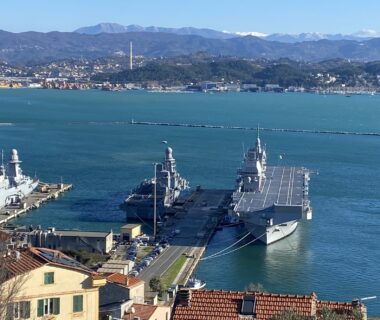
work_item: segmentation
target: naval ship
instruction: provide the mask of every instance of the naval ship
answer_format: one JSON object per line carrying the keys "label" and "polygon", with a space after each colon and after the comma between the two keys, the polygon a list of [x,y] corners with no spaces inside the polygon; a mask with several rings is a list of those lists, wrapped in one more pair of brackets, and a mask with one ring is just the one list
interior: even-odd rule
{"label": "naval ship", "polygon": [[16,148],[11,151],[10,159],[8,163],[7,173],[5,167],[3,163],[3,153],[2,156],[2,162],[0,168],[0,208],[10,205],[20,203],[22,199],[29,195],[37,186],[39,182],[38,179],[29,177],[24,175],[23,174],[20,166],[21,162],[19,158]]}
{"label": "naval ship", "polygon": [[238,219],[243,221],[246,227],[251,233],[256,238],[267,245],[275,242],[289,235],[295,231],[299,220],[312,220],[312,210],[308,196],[308,187],[310,171],[302,167],[267,166],[266,147],[261,145],[258,128],[257,135],[256,144],[245,153],[241,168],[238,169],[237,176],[237,184],[236,189],[232,196],[232,200],[229,212],[231,219]]}
{"label": "naval ship", "polygon": [[[181,192],[182,191],[188,188],[188,182],[180,176],[176,169],[176,161],[173,157],[173,148],[167,147],[165,151],[165,158],[163,162],[155,164],[156,180],[156,206],[157,220],[161,219],[165,213],[173,204],[178,198]],[[155,179],[153,178],[149,180],[145,180],[131,192],[131,193],[120,207],[126,211],[127,218],[135,219],[152,220],[154,219],[154,189]]]}

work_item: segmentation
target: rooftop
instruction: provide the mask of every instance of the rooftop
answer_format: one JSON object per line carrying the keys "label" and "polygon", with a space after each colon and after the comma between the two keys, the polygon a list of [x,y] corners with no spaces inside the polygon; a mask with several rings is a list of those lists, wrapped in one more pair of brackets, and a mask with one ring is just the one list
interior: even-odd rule
{"label": "rooftop", "polygon": [[70,257],[57,250],[53,250],[44,248],[35,248],[34,247],[21,250],[9,252],[5,260],[5,266],[10,274],[10,277],[26,273],[43,266],[47,264],[73,269],[78,271],[85,272],[90,274],[94,274],[94,272]]}
{"label": "rooftop", "polygon": [[[139,317],[140,319],[141,320],[149,320],[157,308],[157,306],[145,304],[138,304],[134,303],[133,306],[135,310],[135,311],[132,316],[133,317]],[[130,319],[130,314],[128,314],[123,318],[126,320]]]}
{"label": "rooftop", "polygon": [[[191,291],[190,295],[186,294],[181,296],[181,292],[178,293],[176,305],[174,309],[173,320],[201,320],[205,319],[212,320],[224,320],[241,319],[243,314],[245,317],[250,316],[256,320],[266,320],[286,310],[293,310],[300,315],[305,316],[312,316],[318,314],[324,306],[329,308],[339,314],[345,314],[352,318],[353,307],[351,302],[346,303],[323,301],[318,301],[315,293],[308,295],[295,295],[249,292],[212,290],[197,290]],[[245,306],[242,305],[244,300]]]}
{"label": "rooftop", "polygon": [[129,277],[129,276],[118,273],[113,273],[108,275],[107,274],[106,280],[123,286],[130,287],[134,286],[138,284],[142,284],[144,282],[138,278],[134,277]]}
{"label": "rooftop", "polygon": [[108,235],[113,232],[106,232],[90,231],[70,230],[55,230],[55,233],[58,234],[65,236],[72,237],[78,236],[81,237],[99,237],[103,238],[108,236]]}

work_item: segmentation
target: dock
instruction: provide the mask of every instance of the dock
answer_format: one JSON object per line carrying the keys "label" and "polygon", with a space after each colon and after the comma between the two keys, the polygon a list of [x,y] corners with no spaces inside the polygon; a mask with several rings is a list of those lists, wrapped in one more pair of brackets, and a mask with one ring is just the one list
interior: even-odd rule
{"label": "dock", "polygon": [[186,256],[186,260],[178,274],[176,276],[175,283],[184,286],[193,273],[201,258],[220,221],[224,217],[226,208],[231,200],[232,190],[205,190],[201,189],[194,192],[186,201],[183,206],[183,210],[179,211],[165,223],[165,226],[159,231],[159,236],[167,234],[174,229],[181,231],[173,240],[170,247],[163,252],[152,264],[141,272],[138,277],[148,284],[150,279],[154,277],[162,277],[169,268],[182,256]]}
{"label": "dock", "polygon": [[51,200],[56,199],[65,192],[71,190],[73,186],[72,184],[66,184],[60,183],[56,184],[48,183],[44,183],[40,182],[36,190],[22,200],[21,202],[14,205],[7,206],[0,209],[0,226],[19,216],[24,214],[31,210],[38,208],[44,203]]}

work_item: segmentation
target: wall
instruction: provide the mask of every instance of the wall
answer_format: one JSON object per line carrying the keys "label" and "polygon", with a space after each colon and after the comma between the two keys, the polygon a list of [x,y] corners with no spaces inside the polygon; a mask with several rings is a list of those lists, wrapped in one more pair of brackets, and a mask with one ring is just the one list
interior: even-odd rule
{"label": "wall", "polygon": [[[37,317],[37,304],[39,299],[52,298],[60,298],[60,315],[55,315],[53,319],[60,320],[68,320],[72,319],[81,320],[98,320],[99,300],[98,288],[91,288],[91,278],[88,274],[59,267],[55,267],[50,265],[45,265],[26,274],[22,277],[23,284],[21,289],[15,297],[14,301],[31,301],[31,319],[43,319]],[[83,312],[77,313],[73,313],[73,295],[83,295]],[[44,284],[44,272],[54,272],[54,284]]]}

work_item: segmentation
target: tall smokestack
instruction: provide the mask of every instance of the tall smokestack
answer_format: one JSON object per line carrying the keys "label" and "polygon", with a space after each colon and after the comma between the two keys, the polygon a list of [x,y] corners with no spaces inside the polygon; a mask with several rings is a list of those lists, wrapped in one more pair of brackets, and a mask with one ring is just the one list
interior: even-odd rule
{"label": "tall smokestack", "polygon": [[133,52],[132,45],[132,41],[130,41],[130,70],[134,69],[133,68]]}

